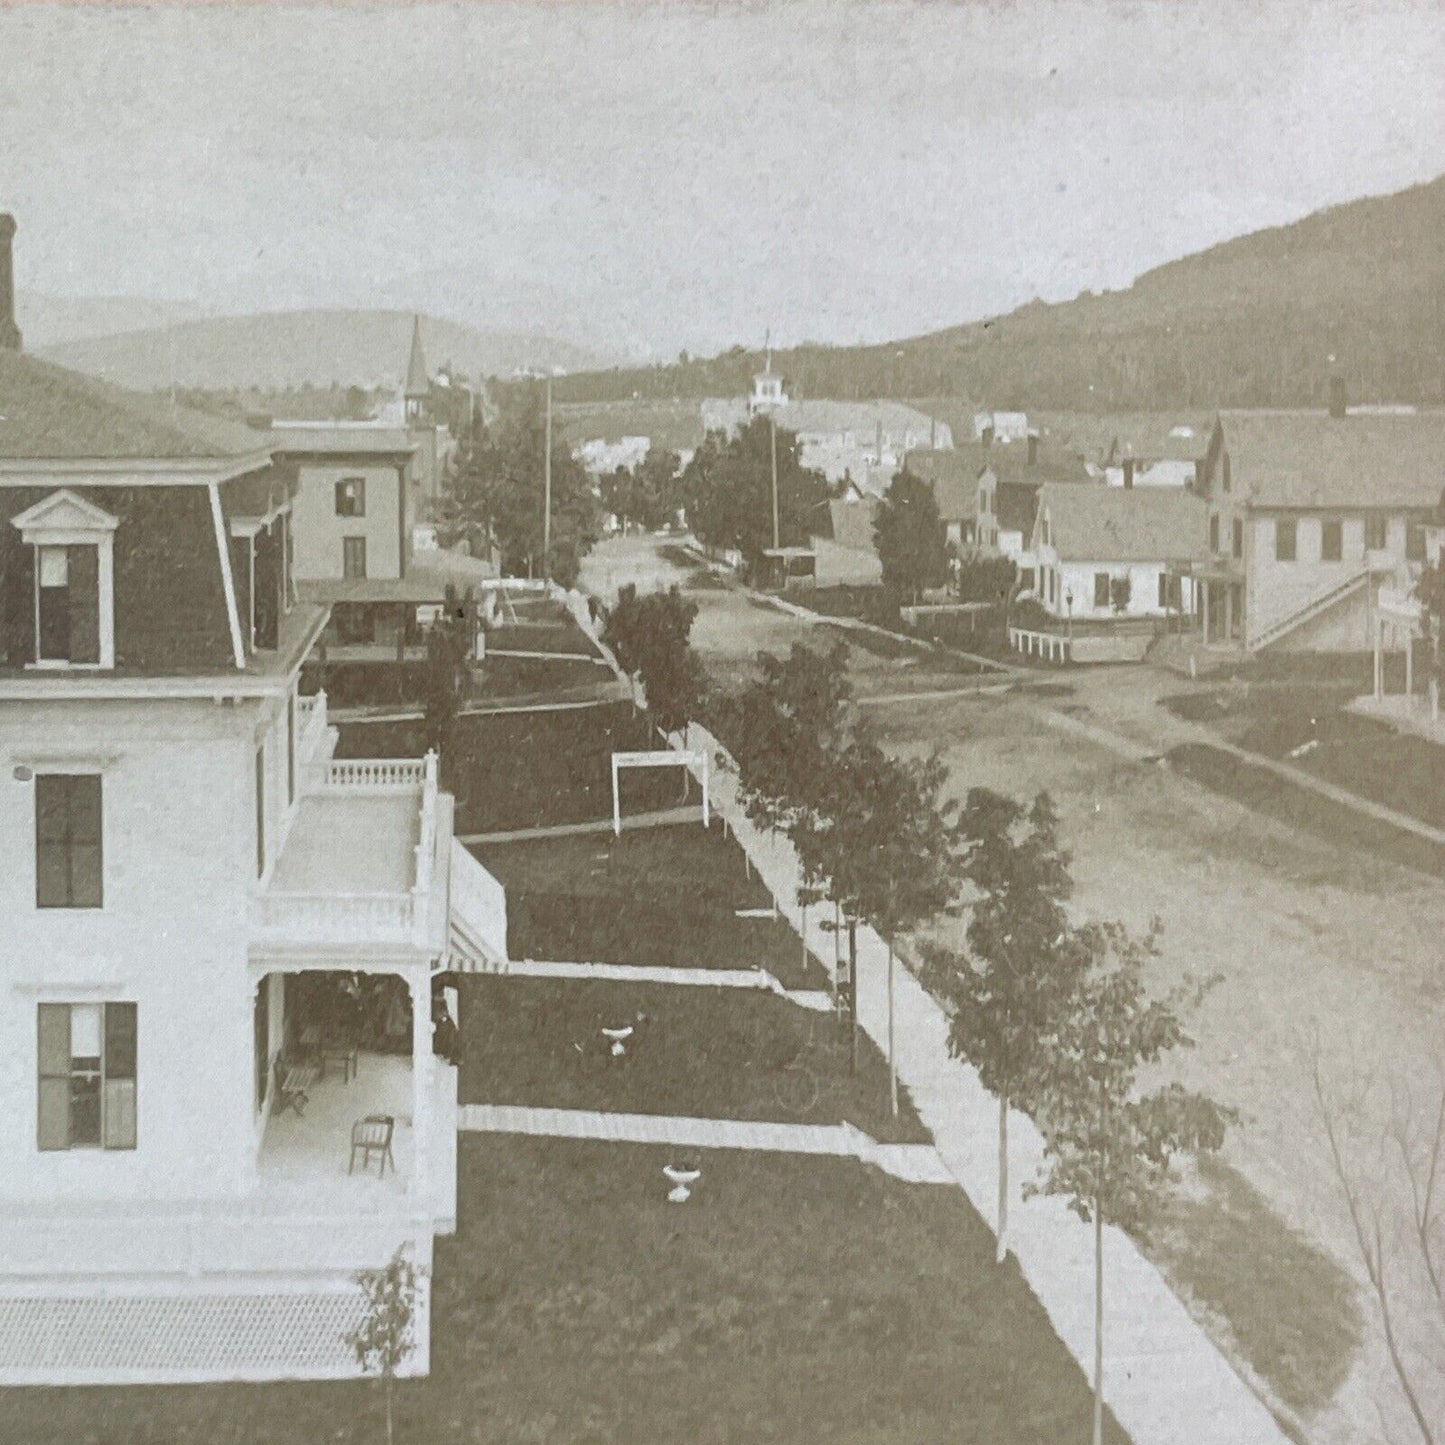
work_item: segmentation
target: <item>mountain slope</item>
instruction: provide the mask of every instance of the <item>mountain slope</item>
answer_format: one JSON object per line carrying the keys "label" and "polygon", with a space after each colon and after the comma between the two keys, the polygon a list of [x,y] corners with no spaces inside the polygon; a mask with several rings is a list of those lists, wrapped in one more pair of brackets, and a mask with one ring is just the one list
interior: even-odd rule
{"label": "mountain slope", "polygon": [[194,319],[204,314],[199,306],[187,303],[159,301],[129,296],[72,298],[22,291],[16,297],[17,318],[27,349],[40,350],[81,339],[166,326]]}
{"label": "mountain slope", "polygon": [[[1003,316],[885,345],[850,348],[806,347],[773,356],[797,395],[971,397],[1001,408],[1098,409],[1317,404],[1323,400],[1333,354],[1354,399],[1439,403],[1445,396],[1445,176],[1397,194],[1352,202],[1313,214],[1294,224],[1250,234],[1147,272],[1126,290],[1050,305],[1037,301]],[[557,393],[570,401],[741,394],[763,358],[739,348],[720,357],[678,365],[569,377]]]}
{"label": "mountain slope", "polygon": [[[170,386],[213,389],[295,386],[306,382],[355,384],[396,383],[403,378],[408,356],[413,313],[400,310],[308,310],[208,318],[114,335],[90,337],[40,349],[49,360],[138,389],[149,390]],[[465,375],[506,375],[518,369],[597,366],[597,355],[549,337],[482,330],[424,315],[421,328],[428,361],[433,369],[449,362]]]}

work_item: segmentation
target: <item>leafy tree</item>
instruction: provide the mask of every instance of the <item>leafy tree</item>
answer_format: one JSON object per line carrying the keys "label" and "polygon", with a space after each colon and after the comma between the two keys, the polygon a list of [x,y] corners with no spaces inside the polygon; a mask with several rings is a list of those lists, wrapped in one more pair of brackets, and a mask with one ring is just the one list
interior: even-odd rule
{"label": "leafy tree", "polygon": [[796,822],[799,814],[823,806],[837,752],[853,732],[852,688],[847,673],[848,648],[840,641],[826,655],[796,643],[785,660],[764,652],[759,655],[761,677],[744,691],[736,708],[729,742],[739,767],[745,806],[753,821],[774,830]]}
{"label": "leafy tree", "polygon": [[[478,551],[490,540],[500,549],[503,569],[509,576],[540,572],[543,564],[545,425],[538,390],[533,387],[509,391],[495,426],[479,425],[464,437],[441,504],[441,530],[447,539],[466,536]],[[586,474],[565,443],[554,435],[551,462],[551,540],[554,553],[566,541],[580,559],[599,536],[597,504]]]}
{"label": "leafy tree", "polygon": [[[718,432],[706,436],[683,472],[678,489],[695,535],[708,546],[738,549],[750,570],[756,567],[764,550],[772,546],[772,467],[773,429],[770,420],[759,416],[730,438]],[[819,506],[827,499],[827,484],[821,473],[802,467],[796,436],[780,427],[776,434],[778,489],[779,541],[784,546],[805,544],[811,534]]]}
{"label": "leafy tree", "polygon": [[666,526],[673,521],[681,504],[680,483],[681,459],[677,453],[666,448],[652,445],[636,469],[636,517],[644,527],[653,530]]}
{"label": "leafy tree", "polygon": [[359,1271],[354,1277],[364,1296],[363,1318],[346,1338],[364,1372],[377,1374],[384,1384],[387,1445],[394,1439],[393,1384],[398,1370],[416,1347],[413,1335],[417,1306],[426,1273],[413,1265],[403,1244],[384,1267]]}
{"label": "leafy tree", "polygon": [[1007,556],[961,556],[957,579],[958,594],[961,601],[990,602],[1005,606],[1013,594],[1018,580],[1018,569],[1013,559]]}
{"label": "leafy tree", "polygon": [[612,472],[602,477],[599,484],[600,498],[603,508],[616,518],[625,531],[628,522],[636,517],[636,478],[630,468],[619,464]]}
{"label": "leafy tree", "polygon": [[470,676],[469,660],[476,627],[475,601],[470,589],[460,599],[453,586],[447,585],[440,614],[427,631],[423,697],[424,709],[423,726],[427,748],[438,752],[444,774],[449,774],[456,719]]}
{"label": "leafy tree", "polygon": [[931,486],[905,468],[894,477],[877,512],[874,525],[874,545],[881,563],[885,588],[916,603],[923,589],[942,586],[948,577],[946,534]]}
{"label": "leafy tree", "polygon": [[959,821],[959,833],[966,843],[960,871],[975,893],[966,933],[967,951],[937,944],[924,950],[926,981],[950,1009],[949,1050],[973,1064],[982,1083],[999,1100],[998,1143],[997,1260],[1007,1256],[1008,1164],[1008,1110],[1014,1102],[1030,1109],[1040,1082],[1047,1076],[1056,1037],[1071,1011],[1079,985],[1083,951],[1069,943],[1065,904],[1072,890],[1067,853],[1058,841],[1058,818],[1048,793],[1041,793],[1027,806],[982,788],[971,789]]}
{"label": "leafy tree", "polygon": [[939,758],[893,759],[867,736],[857,738],[838,755],[823,813],[831,825],[822,834],[823,854],[818,867],[849,917],[870,924],[883,938],[888,948],[888,1052],[891,1112],[898,1113],[898,1101],[894,1025],[896,938],[954,904],[958,883],[953,830],[941,794],[947,771]]}
{"label": "leafy tree", "polygon": [[640,597],[634,584],[621,587],[618,600],[607,619],[602,636],[624,671],[642,682],[653,719],[666,734],[681,729],[695,713],[706,686],[703,668],[687,641],[698,610],[697,604],[674,587]]}
{"label": "leafy tree", "polygon": [[1430,644],[1432,674],[1437,687],[1445,678],[1445,667],[1442,663],[1441,637],[1445,627],[1445,552],[1434,563],[1423,568],[1414,588],[1414,594],[1421,605],[1420,634]]}
{"label": "leafy tree", "polygon": [[581,561],[577,541],[571,537],[566,536],[552,542],[548,575],[557,585],[565,589],[571,589],[575,587],[579,578]]}
{"label": "leafy tree", "polygon": [[1203,992],[1186,981],[1161,998],[1149,998],[1143,974],[1159,953],[1157,921],[1144,937],[1134,937],[1119,923],[1092,923],[1072,931],[1062,947],[1078,948],[1079,983],[1069,1012],[1054,1036],[1048,1069],[1039,1084],[1037,1120],[1045,1137],[1045,1178],[1024,1192],[1066,1195],[1071,1209],[1094,1226],[1095,1272],[1094,1445],[1102,1441],[1104,1277],[1103,1228],[1105,1221],[1127,1228],[1141,1224],[1148,1206],[1174,1177],[1173,1164],[1178,1155],[1219,1150],[1235,1112],[1174,1082],[1142,1092],[1138,1075],[1175,1048],[1191,1046],[1178,1011]]}

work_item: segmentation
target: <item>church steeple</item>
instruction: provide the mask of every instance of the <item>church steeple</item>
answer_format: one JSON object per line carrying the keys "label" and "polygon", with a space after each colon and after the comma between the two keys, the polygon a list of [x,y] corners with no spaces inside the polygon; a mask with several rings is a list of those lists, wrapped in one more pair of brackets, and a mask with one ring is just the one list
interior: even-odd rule
{"label": "church steeple", "polygon": [[424,407],[430,396],[430,381],[422,345],[419,315],[415,315],[404,392],[405,413],[408,423],[421,421]]}

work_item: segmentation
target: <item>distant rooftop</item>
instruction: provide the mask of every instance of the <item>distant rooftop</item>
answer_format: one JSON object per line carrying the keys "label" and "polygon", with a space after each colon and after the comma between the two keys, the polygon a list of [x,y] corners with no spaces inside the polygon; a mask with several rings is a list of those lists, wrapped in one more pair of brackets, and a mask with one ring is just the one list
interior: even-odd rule
{"label": "distant rooftop", "polygon": [[332,453],[340,455],[373,454],[408,454],[416,450],[417,443],[404,427],[373,421],[333,421],[323,422],[276,420],[266,429],[255,432],[274,450],[284,453]]}
{"label": "distant rooftop", "polygon": [[1445,491],[1445,409],[1408,412],[1360,409],[1337,418],[1319,410],[1232,410],[1219,413],[1225,449],[1230,457],[1233,489],[1257,505],[1293,508],[1384,506],[1424,508],[1436,507]]}
{"label": "distant rooftop", "polygon": [[244,425],[184,407],[175,407],[19,352],[0,350],[0,460],[106,461],[145,460],[214,460],[264,455],[271,449],[267,437]]}
{"label": "distant rooftop", "polygon": [[1202,498],[1178,488],[1132,488],[1048,483],[1038,492],[1038,513],[1049,512],[1054,546],[1061,560],[1098,562],[1202,560],[1207,556],[1207,508]]}

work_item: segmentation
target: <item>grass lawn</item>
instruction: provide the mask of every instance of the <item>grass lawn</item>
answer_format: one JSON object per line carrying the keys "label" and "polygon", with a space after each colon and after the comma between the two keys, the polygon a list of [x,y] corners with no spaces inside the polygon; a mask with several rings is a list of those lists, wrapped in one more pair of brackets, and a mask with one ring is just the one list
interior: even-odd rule
{"label": "grass lawn", "polygon": [[[456,829],[460,833],[498,831],[550,824],[593,820],[611,817],[611,751],[661,747],[645,718],[625,702],[563,711],[461,717],[457,724],[457,757],[448,768],[447,782],[458,801]],[[402,723],[348,723],[341,726],[337,757],[418,757],[423,751],[423,726],[417,721]],[[623,778],[623,803],[628,812],[671,806],[679,799],[681,783],[676,770],[639,772]],[[599,670],[590,664],[537,664],[585,668],[592,681]]]}
{"label": "grass lawn", "polygon": [[[835,1019],[762,992],[707,987],[465,975],[460,979],[463,1053],[459,1085],[462,1102],[822,1124],[849,1122],[886,1142],[925,1143],[931,1140],[904,1095],[897,1120],[889,1115],[887,1064],[875,1045],[860,1030],[856,1073],[850,1074],[846,1036]],[[644,1013],[634,1046],[620,1065],[607,1062],[600,1029],[629,1024]],[[807,1081],[801,1082],[795,1064],[804,1065]]]}
{"label": "grass lawn", "polygon": [[523,621],[502,624],[491,629],[487,638],[488,649],[577,654],[588,657],[600,657],[599,651],[569,615],[562,621]]}
{"label": "grass lawn", "polygon": [[[1085,1380],[1012,1264],[996,1268],[988,1229],[956,1188],[904,1184],[854,1160],[708,1150],[697,1194],[684,1207],[665,1202],[667,1150],[654,1146],[472,1135],[459,1142],[460,1233],[436,1246],[431,1376],[397,1384],[397,1445],[700,1441],[930,1445],[934,1442],[1022,1445],[1087,1438],[1091,1399]],[[373,1382],[0,1391],[0,1438],[30,1445],[318,1445],[375,1445],[384,1439],[381,1393]],[[1110,1417],[1106,1437],[1111,1445],[1128,1445]]]}
{"label": "grass lawn", "polygon": [[[1369,799],[1445,829],[1445,789],[1440,786],[1442,759],[1440,747],[1420,737],[1400,733],[1380,721],[1344,711],[1341,705],[1359,692],[1353,687],[1317,684],[1292,686],[1253,686],[1241,691],[1227,689],[1166,699],[1166,705],[1180,716],[1210,726],[1238,745],[1290,764]],[[1309,746],[1299,757],[1290,757],[1292,749]]]}
{"label": "grass lawn", "polygon": [[1287,1226],[1249,1182],[1223,1161],[1205,1156],[1199,1163],[1198,1189],[1176,1191],[1149,1224],[1141,1240],[1150,1256],[1200,1309],[1225,1324],[1240,1354],[1290,1410],[1307,1415],[1328,1404],[1346,1379],[1361,1341],[1363,1325],[1352,1279],[1333,1258]]}
{"label": "grass lawn", "polygon": [[509,949],[511,957],[707,968],[765,968],[788,986],[824,986],[824,976],[815,963],[804,966],[801,942],[781,919],[737,916],[738,910],[770,907],[771,896],[755,875],[749,877],[742,852],[716,821],[708,831],[698,823],[574,837],[477,845],[476,854],[507,890]]}

